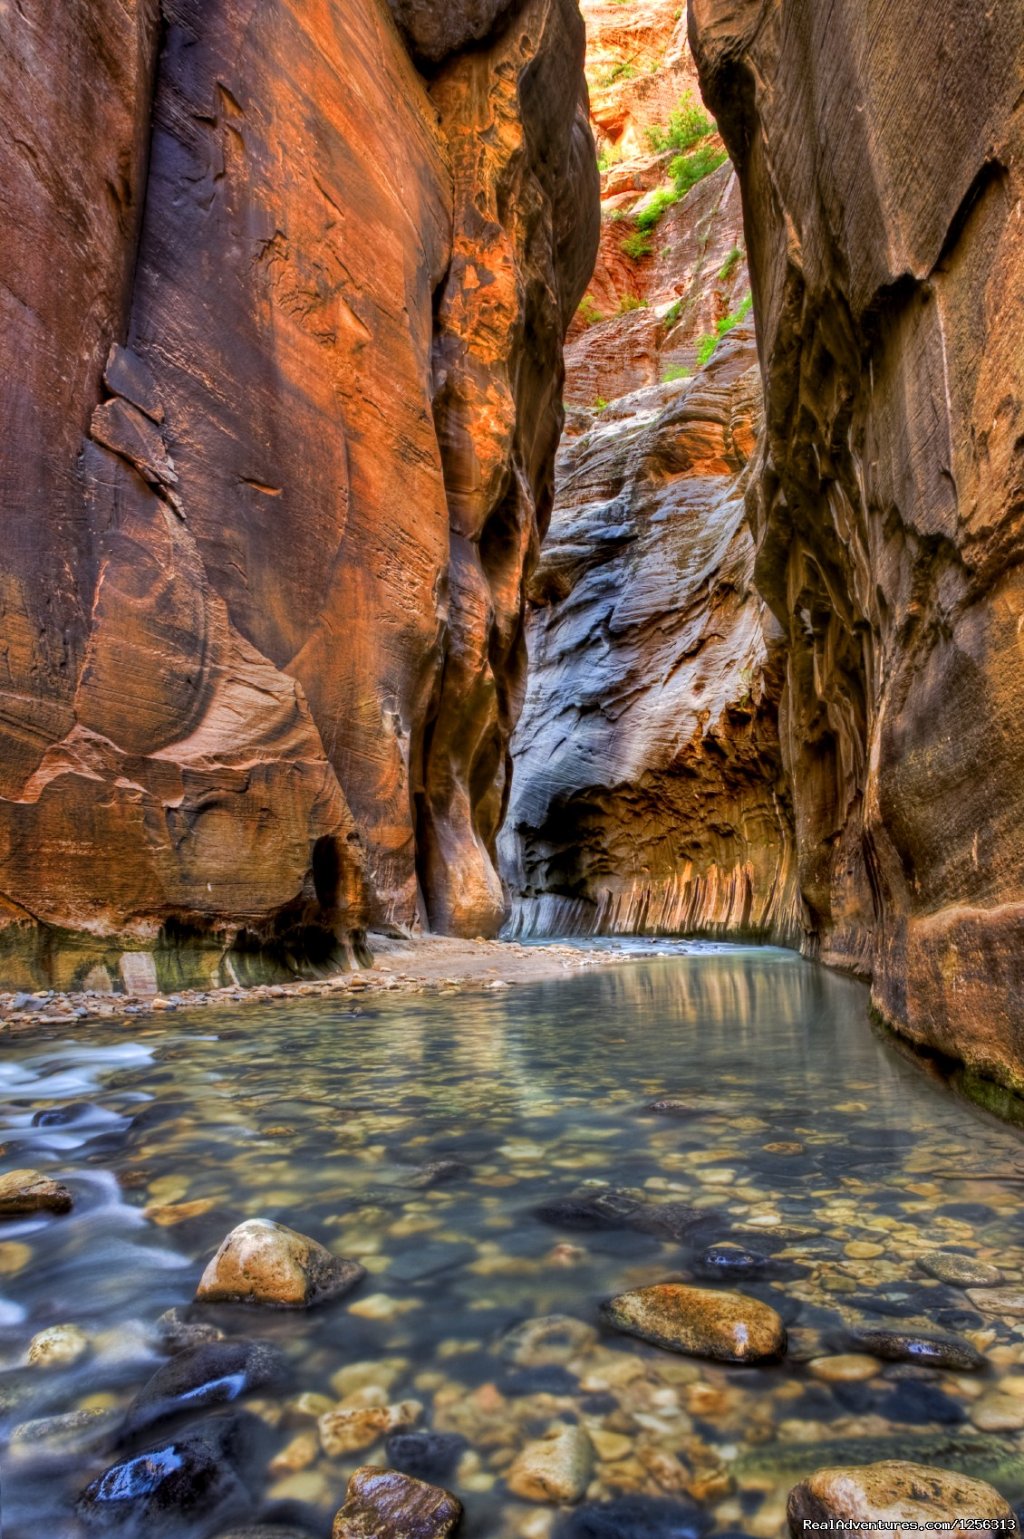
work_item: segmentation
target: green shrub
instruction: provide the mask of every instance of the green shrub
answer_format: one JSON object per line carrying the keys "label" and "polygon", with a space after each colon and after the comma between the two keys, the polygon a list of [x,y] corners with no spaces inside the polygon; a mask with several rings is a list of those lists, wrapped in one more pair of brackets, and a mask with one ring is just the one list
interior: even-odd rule
{"label": "green shrub", "polygon": [[604,317],[597,307],[596,302],[591,294],[587,293],[579,305],[578,313],[583,323],[589,327],[602,321]]}
{"label": "green shrub", "polygon": [[689,154],[676,156],[672,161],[669,168],[677,199],[682,198],[694,186],[721,166],[727,158],[726,152],[709,145],[705,145]]}
{"label": "green shrub", "polygon": [[752,309],[752,295],[748,293],[738,308],[721,319],[716,325],[714,333],[704,335],[698,340],[697,361],[700,366],[704,366],[711,358],[719,341],[743,321]]}
{"label": "green shrub", "polygon": [[622,241],[620,250],[631,260],[640,260],[650,255],[652,251],[651,243],[646,234],[640,231],[635,231]]}
{"label": "green shrub", "polygon": [[667,330],[676,324],[680,317],[683,306],[683,301],[681,297],[672,303],[662,319]]}
{"label": "green shrub", "polygon": [[676,108],[670,115],[668,125],[652,125],[646,129],[646,137],[652,150],[659,153],[670,150],[683,153],[715,130],[715,124],[694,100],[691,94],[687,93],[680,99]]}
{"label": "green shrub", "polygon": [[732,276],[743,255],[742,247],[734,246],[727,255],[717,275],[719,281],[728,281]]}
{"label": "green shrub", "polygon": [[672,186],[664,186],[657,189],[652,195],[645,207],[633,216],[636,228],[644,232],[648,232],[654,229],[667,209],[678,201],[678,196]]}
{"label": "green shrub", "polygon": [[649,301],[632,295],[624,295],[619,303],[618,310],[618,314],[623,315],[637,310],[649,308]]}
{"label": "green shrub", "polygon": [[593,406],[593,410],[598,413],[599,413],[606,409],[609,403],[606,399],[599,396],[596,399]]}
{"label": "green shrub", "polygon": [[679,365],[672,365],[662,374],[662,383],[667,384],[692,377],[691,372],[684,367]]}

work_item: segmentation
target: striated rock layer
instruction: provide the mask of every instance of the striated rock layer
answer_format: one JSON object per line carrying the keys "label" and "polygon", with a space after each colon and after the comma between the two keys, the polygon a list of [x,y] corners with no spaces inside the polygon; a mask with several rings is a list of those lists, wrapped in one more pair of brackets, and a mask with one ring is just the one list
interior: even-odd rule
{"label": "striated rock layer", "polygon": [[788,635],[782,738],[794,801],[801,892],[816,949],[824,960],[871,974],[876,1006],[897,1028],[987,1076],[1024,1089],[1024,675],[1021,662],[1024,569],[1024,271],[1020,242],[1024,167],[1024,10],[1007,0],[983,10],[957,1],[938,7],[914,0],[815,6],[811,0],[692,0],[689,23],[704,90],[740,171],[767,405],[766,435],[750,503],[758,544],[757,582]]}
{"label": "striated rock layer", "polygon": [[[715,346],[715,327],[739,316],[748,289],[738,184],[728,164],[712,172],[667,210],[653,233],[650,254],[635,261],[621,250],[629,216],[665,178],[665,155],[650,148],[644,131],[663,123],[695,79],[677,7],[654,0],[626,11],[609,0],[584,5],[590,28],[588,65],[601,140],[634,149],[604,172],[602,241],[589,301],[574,322],[567,351],[569,418],[558,464],[556,509],[530,591],[529,677],[525,707],[514,739],[515,776],[501,851],[513,902],[513,933],[695,933],[797,942],[801,938],[790,814],[779,750],[776,711],[784,673],[780,631],[753,586],[754,543],[745,520],[744,495],[761,419],[761,395],[752,323],[741,316]],[[623,52],[659,64],[600,87],[610,60]]]}
{"label": "striated rock layer", "polygon": [[[0,494],[6,535],[0,572],[0,974],[18,985],[102,980],[124,950],[156,949],[159,974],[174,982],[271,953],[289,968],[329,959],[374,920],[494,932],[504,907],[492,860],[523,666],[522,583],[550,507],[564,331],[586,284],[596,243],[596,185],[582,74],[583,26],[572,0],[446,6],[441,31],[418,31],[432,8],[396,4],[407,44],[383,0],[333,6],[186,0],[76,0],[55,12],[10,7],[2,24],[0,175],[8,231],[0,296],[4,349]],[[431,64],[427,81],[406,51]]]}

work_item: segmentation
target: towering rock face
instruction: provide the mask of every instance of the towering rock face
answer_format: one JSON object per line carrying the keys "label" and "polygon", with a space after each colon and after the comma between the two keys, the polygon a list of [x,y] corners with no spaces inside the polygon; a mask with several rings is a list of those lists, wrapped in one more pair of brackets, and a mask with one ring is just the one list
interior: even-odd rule
{"label": "towering rock face", "polygon": [[690,0],[691,35],[706,96],[740,170],[767,402],[766,433],[750,504],[759,547],[757,581],[789,637],[783,745],[795,806],[801,893],[821,957],[872,975],[877,1008],[900,1029],[990,1077],[1024,1088],[1024,672],[1021,667],[1024,602],[1024,285],[1020,215],[1024,200],[1024,10],[1010,0],[980,10],[959,0],[938,7],[915,0],[841,0],[826,9],[805,0]]}
{"label": "towering rock face", "polygon": [[559,407],[562,334],[587,279],[596,240],[596,192],[582,95],[582,21],[570,0],[448,8],[445,37],[422,43],[415,5],[397,6],[406,44],[383,0],[309,4],[134,0],[116,8],[78,0],[55,16],[32,4],[4,14],[0,92],[5,118],[0,167],[10,229],[0,295],[5,358],[0,384],[7,435],[0,471],[6,542],[0,562],[3,665],[0,719],[0,873],[5,981],[70,983],[126,948],[154,947],[172,976],[270,948],[289,964],[325,958],[373,919],[493,931],[503,910],[492,861],[521,672],[522,579],[548,511]]}
{"label": "towering rock face", "polygon": [[738,184],[714,133],[701,132],[694,145],[710,170],[638,240],[635,218],[665,186],[674,152],[659,147],[674,110],[696,84],[678,7],[653,0],[626,10],[608,0],[584,5],[589,27],[588,71],[604,161],[602,238],[597,268],[567,349],[569,420],[558,464],[556,509],[530,591],[529,674],[526,703],[514,741],[515,775],[501,855],[513,898],[513,933],[681,932],[798,940],[795,863],[777,733],[781,635],[753,587],[754,546],[744,515],[744,494],[760,421],[760,386],[753,332],[743,301],[747,290]]}

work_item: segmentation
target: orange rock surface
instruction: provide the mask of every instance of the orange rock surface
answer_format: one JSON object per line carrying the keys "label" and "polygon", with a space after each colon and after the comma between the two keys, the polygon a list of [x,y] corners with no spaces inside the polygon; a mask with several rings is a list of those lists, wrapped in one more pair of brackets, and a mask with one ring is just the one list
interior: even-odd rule
{"label": "orange rock surface", "polygon": [[367,923],[432,921],[469,934],[494,931],[503,910],[492,858],[521,669],[522,580],[550,502],[562,335],[588,276],[596,238],[596,195],[582,95],[582,23],[570,1],[448,8],[443,36],[423,45],[411,5],[399,16],[422,75],[384,2],[202,6],[183,0],[139,0],[114,8],[77,0],[49,17],[23,7],[5,21],[0,169],[10,228],[0,295],[5,357],[0,386],[7,432],[0,495],[8,537],[0,562],[0,975],[11,984],[71,984],[127,949],[153,948],[165,980],[323,963],[356,946]]}

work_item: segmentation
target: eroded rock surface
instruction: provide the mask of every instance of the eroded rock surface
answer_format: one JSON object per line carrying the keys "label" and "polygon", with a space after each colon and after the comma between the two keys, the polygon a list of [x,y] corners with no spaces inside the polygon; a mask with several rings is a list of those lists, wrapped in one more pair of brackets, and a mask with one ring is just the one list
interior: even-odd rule
{"label": "eroded rock surface", "polygon": [[876,1007],[898,1029],[990,1078],[1024,1087],[1024,830],[1019,813],[1024,771],[1024,683],[1020,666],[1024,497],[1024,280],[1019,223],[1024,159],[1024,12],[1017,6],[838,3],[826,12],[805,0],[692,0],[689,24],[704,91],[739,168],[766,391],[767,427],[750,504],[758,542],[757,582],[789,638],[782,748],[793,791],[801,892],[814,950],[824,959],[871,975]]}
{"label": "eroded rock surface", "polygon": [[[0,299],[6,353],[0,388],[8,444],[0,488],[4,520],[0,737],[0,972],[20,987],[116,976],[121,952],[155,948],[161,985],[248,975],[254,954],[287,971],[338,961],[373,920],[493,933],[503,913],[493,851],[522,671],[522,582],[550,503],[551,461],[559,430],[561,339],[588,276],[596,240],[596,184],[582,95],[583,24],[571,0],[508,4],[397,5],[408,48],[382,0],[325,8],[135,0],[116,8],[79,0],[55,19],[18,7],[5,21],[0,169],[10,227]],[[437,66],[428,82],[407,49]]]}
{"label": "eroded rock surface", "polygon": [[584,5],[589,27],[588,68],[600,145],[608,160],[602,179],[602,236],[598,264],[566,348],[568,427],[558,459],[556,508],[530,590],[529,673],[525,705],[513,744],[516,770],[502,848],[503,870],[513,895],[512,933],[683,932],[800,940],[795,861],[778,742],[777,709],[783,678],[780,630],[753,586],[754,543],[745,520],[744,496],[760,423],[761,396],[753,329],[744,304],[748,289],[738,184],[711,123],[696,144],[713,169],[667,209],[650,234],[648,255],[628,256],[633,214],[666,187],[673,155],[656,147],[675,109],[698,109],[694,70],[677,7],[654,1],[627,10],[607,0]]}

